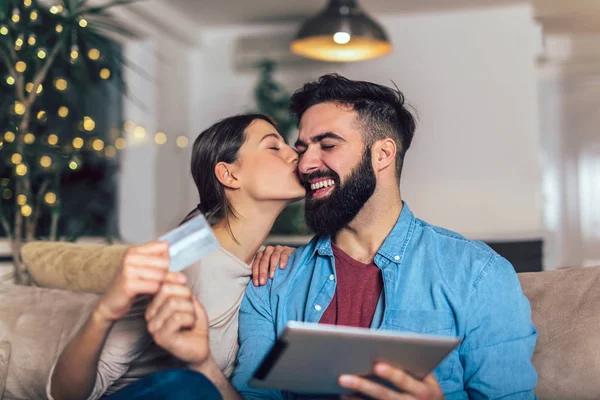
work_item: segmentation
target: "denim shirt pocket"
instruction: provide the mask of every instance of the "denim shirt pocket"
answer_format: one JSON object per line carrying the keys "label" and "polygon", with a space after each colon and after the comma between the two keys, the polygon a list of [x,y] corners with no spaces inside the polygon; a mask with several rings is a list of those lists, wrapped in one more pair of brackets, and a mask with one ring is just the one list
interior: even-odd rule
{"label": "denim shirt pocket", "polygon": [[[387,309],[383,328],[397,331],[401,331],[427,335],[444,336],[451,336],[455,335],[455,322],[453,314],[448,311],[424,310],[397,310]],[[453,368],[456,357],[455,352],[452,352],[438,365],[434,372],[439,382],[449,379],[452,376]]]}

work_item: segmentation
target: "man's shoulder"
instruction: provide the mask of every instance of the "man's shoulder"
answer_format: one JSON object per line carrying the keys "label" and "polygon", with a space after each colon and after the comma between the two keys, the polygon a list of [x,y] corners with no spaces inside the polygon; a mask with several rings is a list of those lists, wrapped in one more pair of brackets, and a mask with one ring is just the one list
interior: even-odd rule
{"label": "man's shoulder", "polygon": [[434,258],[442,274],[450,281],[454,281],[462,277],[463,282],[467,281],[474,286],[490,265],[500,264],[510,266],[510,263],[501,256],[483,241],[470,239],[456,232],[432,224],[416,218],[417,230],[413,238],[415,247],[426,246],[430,257]]}

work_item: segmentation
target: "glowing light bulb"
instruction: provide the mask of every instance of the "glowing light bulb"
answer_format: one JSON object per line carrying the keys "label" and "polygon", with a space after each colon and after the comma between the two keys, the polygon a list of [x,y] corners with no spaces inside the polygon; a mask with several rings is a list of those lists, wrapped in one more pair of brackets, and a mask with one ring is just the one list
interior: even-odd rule
{"label": "glowing light bulb", "polygon": [[2,25],[0,25],[0,34],[4,36],[6,36],[7,35],[9,31],[7,27],[8,26]]}
{"label": "glowing light bulb", "polygon": [[31,206],[27,205],[23,205],[21,208],[21,212],[23,216],[28,217],[32,214],[32,210]]}
{"label": "glowing light bulb", "polygon": [[47,54],[46,50],[42,48],[43,49],[39,49],[37,53],[37,57],[41,59],[46,59],[44,58],[48,55]]}
{"label": "glowing light bulb", "polygon": [[100,139],[95,139],[92,144],[93,149],[97,151],[102,151],[104,148],[104,142]]}
{"label": "glowing light bulb", "polygon": [[123,138],[117,138],[115,141],[115,147],[120,150],[122,150],[126,148],[127,143],[125,139]]}
{"label": "glowing light bulb", "polygon": [[110,70],[106,68],[102,68],[100,71],[100,77],[105,80],[110,78],[111,74]]}
{"label": "glowing light bulb", "polygon": [[4,139],[7,143],[11,143],[15,141],[16,136],[13,132],[9,131],[7,131],[4,135]]}
{"label": "glowing light bulb", "polygon": [[78,137],[77,137],[73,139],[72,143],[74,148],[78,149],[82,148],[84,144],[84,140],[82,138]]}
{"label": "glowing light bulb", "polygon": [[95,127],[95,123],[93,119],[87,116],[84,117],[83,126],[84,130],[88,131],[92,131]]}
{"label": "glowing light bulb", "polygon": [[15,69],[18,70],[16,71],[21,73],[24,72],[27,68],[27,67],[26,63],[22,61],[18,61],[15,65]]}
{"label": "glowing light bulb", "polygon": [[338,44],[346,44],[350,41],[351,37],[349,33],[345,32],[336,32],[333,37],[334,42]]}
{"label": "glowing light bulb", "polygon": [[58,115],[63,118],[67,117],[69,113],[69,109],[65,106],[61,106],[58,110]]}
{"label": "glowing light bulb", "polygon": [[52,164],[52,160],[49,156],[45,155],[40,158],[40,165],[45,168],[49,168]]}
{"label": "glowing light bulb", "polygon": [[33,21],[37,20],[38,16],[37,10],[36,12],[35,10],[30,13],[30,19]]}
{"label": "glowing light bulb", "polygon": [[88,51],[88,58],[89,58],[94,61],[99,59],[100,57],[100,52],[98,49],[94,48],[93,48]]}
{"label": "glowing light bulb", "polygon": [[26,107],[22,102],[18,101],[16,101],[14,106],[15,110],[15,112],[17,115],[21,115],[25,114],[26,108]]}
{"label": "glowing light bulb", "polygon": [[35,45],[36,41],[36,39],[35,34],[34,36],[33,34],[29,36],[28,40],[28,44],[31,46]]}
{"label": "glowing light bulb", "polygon": [[6,79],[7,84],[12,86],[15,82],[15,81],[14,77],[10,76],[9,75]]}
{"label": "glowing light bulb", "polygon": [[17,194],[16,200],[17,204],[22,206],[26,204],[27,202],[27,196],[23,194],[19,194],[18,196]]}
{"label": "glowing light bulb", "polygon": [[28,133],[24,135],[24,142],[27,144],[33,144],[35,141],[35,135],[32,134],[32,133]]}
{"label": "glowing light bulb", "polygon": [[69,162],[69,168],[73,170],[76,170],[78,167],[78,163],[75,161],[73,160]]}
{"label": "glowing light bulb", "polygon": [[18,166],[17,164],[16,171],[17,175],[22,176],[26,175],[28,170],[26,166],[23,164],[19,164]]}
{"label": "glowing light bulb", "polygon": [[21,164],[22,162],[22,155],[18,153],[14,153],[11,157],[11,162],[16,165]]}
{"label": "glowing light bulb", "polygon": [[114,158],[116,155],[116,151],[115,147],[111,146],[107,146],[105,149],[105,156],[109,158]]}
{"label": "glowing light bulb", "polygon": [[57,33],[61,33],[62,32],[64,28],[63,29],[63,25],[59,24],[57,24],[55,28],[55,29]]}
{"label": "glowing light bulb", "polygon": [[66,80],[62,78],[57,78],[54,83],[57,90],[62,91],[66,90],[68,86],[68,84]]}
{"label": "glowing light bulb", "polygon": [[58,142],[58,136],[55,134],[50,134],[48,137],[48,143],[51,145],[56,145]]}
{"label": "glowing light bulb", "polygon": [[161,145],[166,143],[167,141],[167,136],[166,134],[162,132],[159,132],[155,134],[155,138],[154,139],[157,144]]}
{"label": "glowing light bulb", "polygon": [[184,148],[188,146],[189,141],[187,137],[183,136],[179,136],[176,140],[176,145],[181,148]]}
{"label": "glowing light bulb", "polygon": [[44,200],[47,204],[52,205],[56,203],[57,197],[55,193],[51,192],[47,192],[44,197]]}

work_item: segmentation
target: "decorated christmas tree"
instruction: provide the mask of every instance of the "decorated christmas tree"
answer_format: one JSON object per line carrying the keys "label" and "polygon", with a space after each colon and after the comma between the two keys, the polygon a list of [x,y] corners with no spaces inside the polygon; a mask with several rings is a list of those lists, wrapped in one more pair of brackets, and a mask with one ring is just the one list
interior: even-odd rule
{"label": "decorated christmas tree", "polygon": [[17,283],[27,283],[28,278],[20,257],[22,243],[40,238],[50,240],[72,240],[91,226],[108,235],[106,230],[114,210],[114,192],[110,177],[116,170],[117,149],[125,145],[119,129],[111,129],[102,121],[107,108],[102,103],[116,87],[121,92],[125,87],[120,74],[124,63],[119,47],[106,37],[106,33],[129,34],[126,30],[116,24],[107,11],[110,7],[130,3],[136,0],[111,1],[101,6],[90,6],[87,0],[63,0],[47,6],[35,0],[0,0],[0,155],[0,229],[10,241]]}

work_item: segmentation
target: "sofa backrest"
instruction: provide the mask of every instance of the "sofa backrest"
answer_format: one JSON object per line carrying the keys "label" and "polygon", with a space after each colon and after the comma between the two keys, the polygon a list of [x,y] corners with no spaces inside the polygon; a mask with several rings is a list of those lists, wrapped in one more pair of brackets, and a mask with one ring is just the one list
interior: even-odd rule
{"label": "sofa backrest", "polygon": [[538,338],[533,358],[533,362],[539,374],[539,379],[536,393],[540,399],[600,399],[600,267],[586,267],[561,270],[519,274],[522,288],[532,307],[532,319],[538,331]]}

